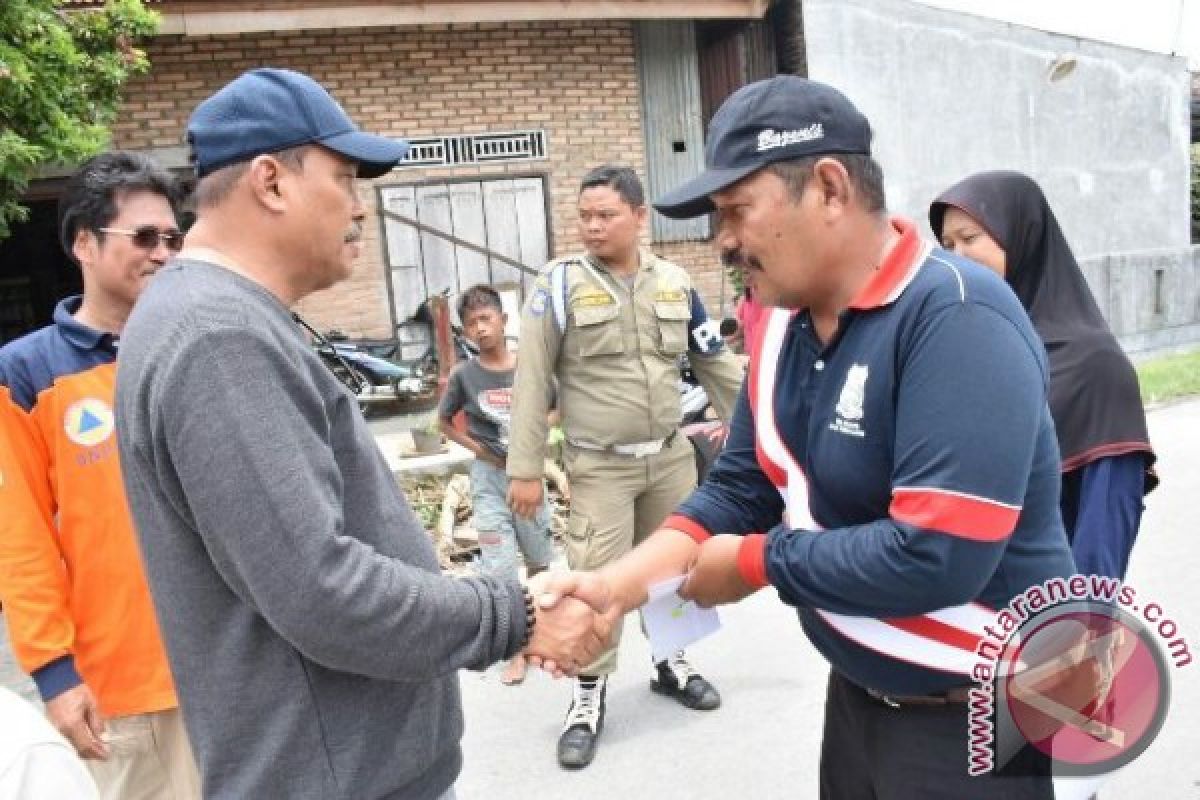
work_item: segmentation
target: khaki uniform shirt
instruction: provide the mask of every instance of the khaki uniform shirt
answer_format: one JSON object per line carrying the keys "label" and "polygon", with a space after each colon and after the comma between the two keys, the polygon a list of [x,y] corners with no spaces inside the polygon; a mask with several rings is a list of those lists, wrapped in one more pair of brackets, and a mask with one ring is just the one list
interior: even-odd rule
{"label": "khaki uniform shirt", "polygon": [[715,321],[709,323],[686,270],[643,250],[640,267],[631,285],[586,255],[552,261],[538,278],[522,316],[517,372],[514,384],[511,439],[507,470],[510,477],[530,479],[542,476],[547,407],[547,387],[556,376],[559,383],[559,406],[567,441],[602,447],[664,439],[677,429],[681,421],[679,358],[690,350],[691,365],[721,419],[729,421],[744,374],[741,365],[721,341]]}

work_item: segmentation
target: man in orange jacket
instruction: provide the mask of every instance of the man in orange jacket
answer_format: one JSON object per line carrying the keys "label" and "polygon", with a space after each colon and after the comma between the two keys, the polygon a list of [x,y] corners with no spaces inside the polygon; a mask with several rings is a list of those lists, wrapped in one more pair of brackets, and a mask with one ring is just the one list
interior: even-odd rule
{"label": "man in orange jacket", "polygon": [[59,205],[60,240],[82,271],[84,292],[59,302],[52,324],[0,348],[0,596],[16,658],[37,684],[50,720],[87,762],[105,799],[200,797],[199,781],[151,602],[122,483],[112,409],[119,338],[128,315],[147,281],[183,243],[176,219],[177,191],[173,178],[144,156],[113,151],[91,159],[72,177]]}

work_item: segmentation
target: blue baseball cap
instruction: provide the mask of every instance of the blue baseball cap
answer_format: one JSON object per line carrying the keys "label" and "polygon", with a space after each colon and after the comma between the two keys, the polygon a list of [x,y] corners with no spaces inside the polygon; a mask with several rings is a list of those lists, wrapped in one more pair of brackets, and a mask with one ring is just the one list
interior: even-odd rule
{"label": "blue baseball cap", "polygon": [[685,219],[713,212],[715,208],[709,197],[776,161],[831,154],[870,154],[872,134],[866,117],[838,90],[828,85],[791,75],[782,75],[744,86],[725,100],[710,122],[705,153],[705,172],[658,199],[653,207],[669,218]]}
{"label": "blue baseball cap", "polygon": [[309,76],[288,69],[261,68],[245,72],[200,103],[193,112],[187,127],[187,139],[192,151],[197,177],[202,177],[218,169],[262,155],[308,144],[318,144],[358,163],[360,178],[375,178],[387,173],[408,153],[409,145],[405,140],[387,138],[362,132],[327,91]]}

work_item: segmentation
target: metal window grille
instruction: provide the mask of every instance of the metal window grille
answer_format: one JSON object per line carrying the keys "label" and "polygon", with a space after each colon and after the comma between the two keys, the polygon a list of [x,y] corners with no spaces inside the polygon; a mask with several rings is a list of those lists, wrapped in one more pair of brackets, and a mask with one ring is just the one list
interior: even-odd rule
{"label": "metal window grille", "polygon": [[410,139],[410,151],[396,169],[438,167],[468,164],[540,160],[546,158],[546,135],[544,130],[455,135]]}

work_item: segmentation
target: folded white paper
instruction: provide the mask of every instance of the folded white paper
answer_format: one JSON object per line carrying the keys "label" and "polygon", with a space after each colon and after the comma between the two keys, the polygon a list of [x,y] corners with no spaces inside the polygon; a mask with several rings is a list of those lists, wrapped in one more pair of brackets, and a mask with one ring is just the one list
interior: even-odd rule
{"label": "folded white paper", "polygon": [[677,591],[684,581],[684,576],[679,576],[649,587],[648,594],[649,600],[641,609],[646,632],[650,642],[653,660],[657,662],[666,659],[677,651],[717,631],[720,627],[720,619],[715,609],[704,609],[680,597]]}

